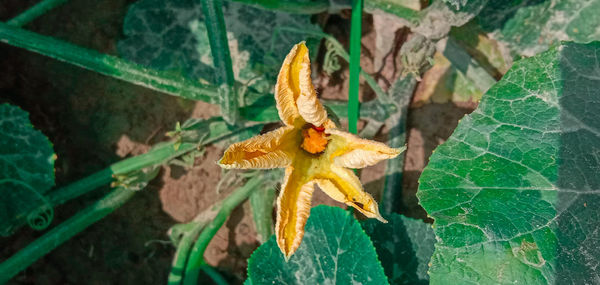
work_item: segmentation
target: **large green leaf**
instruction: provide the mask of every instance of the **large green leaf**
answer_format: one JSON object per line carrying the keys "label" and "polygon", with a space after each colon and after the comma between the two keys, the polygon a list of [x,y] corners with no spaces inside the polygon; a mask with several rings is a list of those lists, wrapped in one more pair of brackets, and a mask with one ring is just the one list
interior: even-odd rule
{"label": "large green leaf", "polygon": [[600,264],[600,174],[600,58],[600,42],[588,44],[566,43],[534,57],[518,61],[501,80],[486,93],[477,110],[462,120],[453,135],[435,151],[421,177],[418,196],[422,205],[435,220],[434,227],[438,240],[430,269],[431,282],[435,284],[479,283],[528,284],[586,284],[598,283],[599,277],[597,269]]}
{"label": "large green leaf", "polygon": [[[130,7],[124,21],[124,33],[126,37],[118,43],[119,53],[126,58],[153,68],[172,71],[193,78],[200,78],[209,82],[214,82],[214,71],[207,31],[199,1],[186,0],[178,1],[139,0]],[[244,83],[251,81],[253,86],[263,92],[267,92],[274,83],[274,78],[285,56],[294,44],[310,38],[306,32],[320,32],[320,28],[310,22],[310,15],[295,15],[279,12],[264,10],[236,2],[224,2],[223,10],[235,77],[239,81]],[[294,29],[294,32],[283,30],[288,28]]]}
{"label": "large green leaf", "polygon": [[[15,106],[2,104],[0,109],[0,235],[4,236],[12,233],[15,229],[23,224],[32,210],[37,209],[46,204],[46,200],[43,195],[54,185],[54,167],[55,155],[50,142],[44,134],[33,128],[26,112]],[[51,217],[40,217],[38,222],[35,215],[30,218],[30,224],[34,227],[44,227]],[[45,209],[51,213],[51,207]]]}
{"label": "large green leaf", "polygon": [[306,225],[306,231],[301,245],[294,255],[286,262],[276,243],[274,236],[255,251],[249,260],[248,267],[248,278],[253,285],[264,284],[387,284],[387,280],[372,243],[355,219],[348,212],[336,207],[318,206],[311,210],[311,214]]}
{"label": "large green leaf", "polygon": [[383,215],[390,223],[381,223],[380,221],[372,219],[365,220],[362,224],[365,231],[370,237],[374,244],[380,261],[388,278],[390,284],[428,284],[429,278],[427,272],[429,262],[434,250],[435,238],[431,225],[419,220],[408,218],[394,213],[390,215]]}
{"label": "large green leaf", "polygon": [[600,0],[516,0],[514,1],[491,1],[481,12],[478,18],[481,25],[487,30],[494,33],[495,37],[509,46],[514,54],[526,56],[531,56],[547,49],[550,44],[563,40],[569,40],[581,43],[586,43],[593,40],[600,40]]}

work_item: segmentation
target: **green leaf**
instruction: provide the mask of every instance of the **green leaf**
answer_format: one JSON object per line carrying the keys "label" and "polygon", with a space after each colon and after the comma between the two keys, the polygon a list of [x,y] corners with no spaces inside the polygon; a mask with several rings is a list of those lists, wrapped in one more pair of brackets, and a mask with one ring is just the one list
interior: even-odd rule
{"label": "green leaf", "polygon": [[503,78],[486,93],[477,110],[463,119],[451,137],[435,151],[421,177],[418,196],[422,205],[435,220],[434,227],[438,240],[430,269],[430,277],[433,284],[491,283],[548,284],[597,283],[598,277],[597,268],[600,264],[600,213],[598,209],[600,202],[600,102],[600,60],[600,42],[588,44],[566,43],[536,56],[516,62]]}
{"label": "green leaf", "polygon": [[387,279],[379,262],[373,245],[358,223],[348,212],[336,207],[322,206],[313,207],[305,228],[306,232],[301,245],[287,263],[278,247],[274,236],[258,248],[252,255],[248,263],[248,278],[252,284],[376,284],[387,284]]}
{"label": "green leaf", "polygon": [[489,32],[493,32],[497,39],[507,44],[514,54],[524,56],[532,56],[547,49],[551,44],[555,44],[562,40],[567,40],[584,43],[594,40],[600,40],[600,0],[566,0],[550,1],[528,0],[519,0],[515,1],[491,1],[481,12],[478,19],[483,28]]}
{"label": "green leaf", "polygon": [[[391,147],[397,148],[404,147],[406,143],[406,123],[409,105],[413,97],[413,93],[417,82],[413,75],[410,74],[403,78],[398,78],[392,85],[388,91],[389,96],[393,102],[395,102],[397,111],[392,113],[389,117],[387,125],[389,129],[388,140],[387,144]],[[405,152],[402,152],[397,159],[388,160],[386,164],[385,177],[385,182],[382,196],[381,209],[383,213],[391,213],[399,209],[402,205],[402,183]]]}
{"label": "green leaf", "polygon": [[435,237],[431,225],[420,220],[416,220],[392,213],[391,216],[383,215],[390,222],[386,224],[376,220],[372,219],[365,220],[362,224],[365,231],[371,238],[390,284],[428,284],[429,277],[427,273],[429,261],[434,251]]}
{"label": "green leaf", "polygon": [[264,243],[273,233],[273,212],[276,190],[274,187],[268,187],[271,185],[255,190],[249,197],[252,212],[252,216],[255,224],[259,242]]}
{"label": "green leaf", "polygon": [[[123,28],[126,38],[118,42],[118,50],[123,57],[160,70],[169,70],[192,77],[215,83],[213,63],[207,31],[199,1],[186,0],[176,1],[141,0],[132,4],[126,15]],[[235,78],[242,83],[250,82],[260,93],[269,92],[274,84],[274,80],[281,63],[293,45],[303,40],[307,40],[316,37],[307,37],[306,31],[320,31],[319,27],[311,23],[309,15],[294,15],[280,12],[264,10],[243,4],[224,1],[223,10]],[[296,32],[280,31],[283,27],[296,29]]]}
{"label": "green leaf", "polygon": [[[43,194],[47,192],[54,184],[54,162],[56,157],[53,151],[51,143],[43,133],[33,128],[26,112],[15,106],[3,104],[0,107],[0,210],[0,235],[4,236],[12,234],[16,228],[22,225],[28,218],[32,227],[42,228],[50,222],[52,214],[52,206],[44,207],[47,203],[46,199]],[[44,208],[40,214],[51,216],[39,216],[35,215],[28,217],[33,210]]]}

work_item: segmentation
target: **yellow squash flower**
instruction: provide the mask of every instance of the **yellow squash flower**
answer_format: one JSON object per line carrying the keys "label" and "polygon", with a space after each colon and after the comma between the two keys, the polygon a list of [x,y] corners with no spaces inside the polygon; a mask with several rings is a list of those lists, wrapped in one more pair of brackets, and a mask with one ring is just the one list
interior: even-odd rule
{"label": "yellow squash flower", "polygon": [[308,50],[303,42],[294,46],[286,58],[279,73],[275,90],[275,97],[279,115],[285,126],[275,130],[232,145],[227,149],[219,163],[223,168],[260,169],[285,168],[285,177],[277,202],[276,236],[278,245],[287,260],[298,249],[304,234],[304,227],[310,212],[312,194],[316,185],[333,199],[353,207],[368,217],[386,222],[380,215],[377,203],[372,196],[364,191],[358,178],[350,168],[361,168],[375,164],[382,160],[396,157],[402,150],[389,147],[382,143],[363,139],[337,129],[335,123],[328,118],[326,111],[318,99],[312,83]]}

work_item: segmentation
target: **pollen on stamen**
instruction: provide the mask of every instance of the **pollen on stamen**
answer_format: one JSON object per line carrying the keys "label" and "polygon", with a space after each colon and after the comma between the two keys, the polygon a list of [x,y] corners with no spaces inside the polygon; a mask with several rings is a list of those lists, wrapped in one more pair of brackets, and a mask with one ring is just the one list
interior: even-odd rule
{"label": "pollen on stamen", "polygon": [[328,141],[326,137],[327,136],[324,132],[324,127],[316,127],[311,125],[307,128],[303,129],[302,133],[303,137],[303,141],[302,142],[301,147],[308,152],[314,154],[320,153],[324,151],[327,145]]}

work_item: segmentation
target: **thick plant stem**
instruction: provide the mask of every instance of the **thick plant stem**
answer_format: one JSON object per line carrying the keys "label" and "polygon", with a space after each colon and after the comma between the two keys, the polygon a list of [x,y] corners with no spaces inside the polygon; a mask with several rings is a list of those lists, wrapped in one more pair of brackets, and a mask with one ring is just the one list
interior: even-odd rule
{"label": "thick plant stem", "polygon": [[[406,144],[406,128],[408,108],[417,82],[413,75],[408,75],[402,79],[398,79],[390,89],[390,96],[397,106],[398,111],[392,114],[385,123],[389,126],[388,145],[395,148],[403,148]],[[382,195],[381,208],[383,213],[391,214],[400,210],[402,201],[402,186],[403,170],[405,153],[401,153],[399,157],[387,161],[385,175],[385,182]]]}
{"label": "thick plant stem", "polygon": [[[151,69],[146,68],[131,62],[83,48],[65,42],[0,23],[0,41],[18,47],[24,48],[31,51],[93,71],[152,89],[164,92],[168,94],[194,100],[199,100],[215,104],[219,102],[219,91],[216,87],[202,85],[180,76],[175,76]],[[271,105],[255,105],[240,107],[240,113],[244,119],[257,122],[273,122],[279,120],[277,112]],[[367,82],[380,98],[386,95],[369,75],[361,71],[361,75],[365,78]],[[346,117],[347,113],[345,104],[337,103],[332,103],[332,109],[337,110],[339,116]],[[325,37],[329,40],[333,40],[335,45],[342,50],[344,49],[337,41],[325,34],[308,32],[307,33]],[[339,55],[348,61],[350,57],[345,51]],[[274,97],[270,94],[263,94],[270,99]],[[369,109],[362,112],[368,114]]]}
{"label": "thick plant stem", "polygon": [[12,26],[19,27],[23,26],[49,11],[50,10],[68,1],[66,0],[43,0],[15,17],[6,22],[7,24]]}
{"label": "thick plant stem", "polygon": [[173,263],[171,271],[168,277],[168,285],[180,285],[183,279],[183,275],[190,251],[192,247],[193,243],[206,224],[206,222],[193,222],[194,224],[193,228],[184,234],[178,244]]}
{"label": "thick plant stem", "polygon": [[29,266],[41,257],[45,255],[89,226],[103,218],[121,206],[135,194],[135,191],[128,190],[121,188],[117,188],[103,198],[49,231],[24,248],[19,251],[1,264],[0,265],[0,284],[3,284],[20,272]]}
{"label": "thick plant stem", "polygon": [[102,54],[96,51],[79,47],[69,43],[0,23],[0,41],[10,45],[18,47],[84,68],[93,71],[151,89],[163,92],[167,94],[194,100],[199,100],[211,103],[217,103],[219,94],[217,88],[203,85],[195,81],[176,75],[147,68],[135,63],[113,56]]}
{"label": "thick plant stem", "polygon": [[219,272],[212,267],[208,265],[203,265],[201,268],[205,273],[207,275],[212,279],[215,284],[220,285],[227,285],[229,284],[222,276]]}
{"label": "thick plant stem", "polygon": [[[172,159],[189,152],[199,147],[200,142],[194,143],[189,142],[183,143],[176,149],[173,142],[169,142],[152,149],[147,153],[117,162],[107,168],[66,186],[57,189],[49,193],[48,199],[53,206],[58,205],[87,193],[101,186],[106,185],[114,180],[114,175],[119,175],[126,174],[130,172],[165,163]],[[208,138],[201,142],[202,145],[209,144],[249,127],[239,127],[222,133],[210,133]],[[217,122],[222,119],[215,118],[212,122]]]}
{"label": "thick plant stem", "polygon": [[[174,231],[174,228],[178,226],[185,229],[181,234],[181,239],[176,245],[177,247],[172,266],[168,279],[168,285],[180,285],[183,281],[184,271],[193,245],[201,231],[205,228],[208,223],[215,218],[217,212],[222,206],[224,200],[221,200],[196,216],[192,222],[186,224],[182,224],[172,227],[170,231]],[[202,269],[204,271],[214,279],[219,279],[220,275],[209,266],[203,266]],[[220,283],[215,280],[215,283],[219,284]]]}
{"label": "thick plant stem", "polygon": [[[77,214],[55,228],[51,230],[4,262],[0,266],[0,285],[35,261],[78,233],[107,215],[126,202],[135,192],[118,187],[102,199]],[[165,143],[146,154],[119,162],[104,170],[67,187],[56,190],[49,195],[52,203],[63,202],[67,199],[76,197],[112,181],[112,172],[125,173],[164,163],[173,158],[195,149],[201,144],[208,144],[224,138],[247,127],[220,133],[211,133],[207,139],[197,143],[182,143],[176,151],[172,143]],[[212,124],[219,120],[212,120]]]}
{"label": "thick plant stem", "polygon": [[356,134],[357,132],[357,125],[359,114],[359,86],[360,64],[362,25],[362,18],[363,0],[352,0],[352,13],[351,20],[350,43],[350,62],[349,71],[350,75],[349,82],[348,109],[348,116],[349,132]]}
{"label": "thick plant stem", "polygon": [[125,174],[129,172],[164,163],[164,162],[179,156],[196,148],[198,144],[186,143],[182,144],[176,151],[172,143],[168,143],[154,149],[147,153],[120,161],[106,168],[87,177],[61,188],[59,188],[49,193],[48,199],[53,206],[57,206],[69,200],[73,199],[109,183],[114,180],[114,175]]}
{"label": "thick plant stem", "polygon": [[171,271],[168,278],[168,285],[179,285],[183,280],[183,276],[190,252],[195,241],[200,233],[210,221],[214,219],[217,213],[216,211],[221,208],[224,200],[221,200],[196,216],[192,222],[186,224],[182,224],[172,227],[170,231],[174,231],[177,226],[185,229],[181,234],[181,239],[176,245],[177,249],[174,258]]}
{"label": "thick plant stem", "polygon": [[189,260],[185,269],[184,282],[185,285],[195,285],[198,281],[199,272],[204,263],[203,255],[209,243],[224,223],[235,207],[248,198],[252,191],[262,184],[263,181],[261,176],[254,176],[241,187],[228,196],[223,202],[219,211],[215,217],[202,232],[198,238],[190,254]]}
{"label": "thick plant stem", "polygon": [[238,118],[238,102],[237,93],[235,87],[235,81],[227,36],[226,28],[222,8],[222,0],[200,0],[207,29],[212,58],[216,71],[216,82],[219,89],[219,102],[221,114],[227,123],[234,125]]}
{"label": "thick plant stem", "polygon": [[[39,35],[22,29],[16,28],[0,23],[0,41],[14,46],[19,47],[75,65],[132,83],[170,94],[194,100],[199,100],[215,104],[219,102],[219,91],[216,87],[202,85],[180,76],[175,76],[147,68],[116,57],[103,54],[48,37]],[[270,104],[263,106],[246,106],[240,108],[240,112],[246,120],[258,122],[274,122],[279,120],[277,112]],[[274,98],[270,93],[264,95],[269,98]],[[90,178],[98,179],[105,176],[102,175]],[[340,103],[337,109],[344,108]],[[104,180],[95,182],[103,184]],[[345,117],[345,110],[341,113]],[[91,180],[86,182],[94,182]]]}

